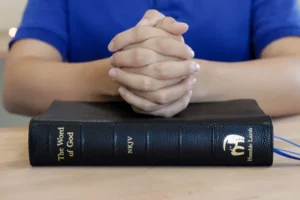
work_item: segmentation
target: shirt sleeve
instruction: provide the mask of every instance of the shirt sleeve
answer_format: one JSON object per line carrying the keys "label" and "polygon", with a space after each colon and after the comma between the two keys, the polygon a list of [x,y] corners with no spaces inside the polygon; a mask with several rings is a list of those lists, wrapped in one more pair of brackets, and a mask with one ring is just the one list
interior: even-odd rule
{"label": "shirt sleeve", "polygon": [[28,0],[28,2],[23,13],[22,19],[15,37],[9,42],[9,51],[14,42],[19,40],[28,38],[35,39],[42,41],[51,45],[59,51],[64,61],[67,59],[68,36],[67,29],[67,15],[66,0]]}
{"label": "shirt sleeve", "polygon": [[298,0],[253,0],[252,15],[252,36],[253,46],[255,57],[260,57],[263,50],[267,45],[276,40],[284,37],[293,36],[300,36],[300,12],[298,2]]}

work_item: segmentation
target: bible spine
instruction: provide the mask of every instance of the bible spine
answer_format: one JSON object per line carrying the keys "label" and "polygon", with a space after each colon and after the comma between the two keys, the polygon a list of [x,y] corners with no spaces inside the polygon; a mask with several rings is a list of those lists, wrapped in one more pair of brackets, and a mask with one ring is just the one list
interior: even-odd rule
{"label": "bible spine", "polygon": [[29,149],[30,165],[35,166],[66,165],[153,165],[196,165],[203,166],[207,165],[236,166],[268,166],[272,165],[273,159],[273,130],[270,124],[225,123],[169,122],[165,123],[155,122],[144,123],[132,122],[51,122],[31,121],[29,129]]}

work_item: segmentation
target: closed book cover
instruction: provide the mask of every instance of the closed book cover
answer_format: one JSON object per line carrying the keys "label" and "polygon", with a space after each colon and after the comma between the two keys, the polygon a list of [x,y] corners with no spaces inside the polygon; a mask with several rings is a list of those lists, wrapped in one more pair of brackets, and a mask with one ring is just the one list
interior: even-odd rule
{"label": "closed book cover", "polygon": [[253,99],[191,104],[182,112],[171,118],[165,118],[139,114],[135,113],[129,105],[123,102],[105,103],[72,102],[64,101],[54,101],[48,110],[41,115],[31,119],[29,126],[29,157],[31,166],[44,166],[121,165],[166,165],[231,166],[271,166],[273,162],[273,128],[271,118],[265,114]]}

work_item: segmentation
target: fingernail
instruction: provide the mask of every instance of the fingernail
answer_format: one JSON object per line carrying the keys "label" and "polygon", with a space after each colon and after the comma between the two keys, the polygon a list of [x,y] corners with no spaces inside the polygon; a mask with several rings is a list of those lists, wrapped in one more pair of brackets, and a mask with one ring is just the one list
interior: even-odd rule
{"label": "fingernail", "polygon": [[196,82],[196,78],[195,77],[191,77],[189,83],[190,85],[194,85]]}
{"label": "fingernail", "polygon": [[110,70],[108,74],[109,74],[109,76],[114,78],[115,76],[116,78],[117,71],[116,73],[116,68],[115,70],[114,68]]}
{"label": "fingernail", "polygon": [[181,25],[185,25],[188,26],[188,24],[186,23],[180,22],[176,22]]}
{"label": "fingernail", "polygon": [[189,49],[190,53],[193,58],[195,56],[195,52],[190,48]]}
{"label": "fingernail", "polygon": [[192,72],[196,72],[199,71],[200,67],[200,66],[197,62],[193,62],[193,64],[191,66],[191,70]]}
{"label": "fingernail", "polygon": [[110,43],[108,47],[108,50],[111,51],[113,51],[114,47],[114,42],[113,41],[111,42]]}
{"label": "fingernail", "polygon": [[148,25],[149,21],[149,20],[145,18],[141,20],[137,25],[145,26]]}
{"label": "fingernail", "polygon": [[121,94],[119,95],[124,95],[125,91],[125,89],[121,87],[121,88],[118,89],[118,92]]}

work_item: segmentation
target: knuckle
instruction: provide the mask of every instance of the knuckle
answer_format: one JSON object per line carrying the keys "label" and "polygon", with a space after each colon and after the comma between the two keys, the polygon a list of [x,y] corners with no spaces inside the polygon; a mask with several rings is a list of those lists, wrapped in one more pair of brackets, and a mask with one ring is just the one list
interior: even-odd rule
{"label": "knuckle", "polygon": [[151,91],[153,87],[152,81],[150,79],[146,78],[144,79],[143,80],[142,85],[142,89],[145,91]]}
{"label": "knuckle", "polygon": [[150,110],[150,106],[148,105],[143,105],[143,109],[141,109],[145,112],[149,112]]}
{"label": "knuckle", "polygon": [[158,78],[162,80],[165,80],[169,78],[168,72],[167,74],[166,71],[165,71],[161,69],[160,68],[161,72],[158,74]]}
{"label": "knuckle", "polygon": [[133,44],[126,46],[122,49],[125,50],[129,50],[135,48],[135,45]]}
{"label": "knuckle", "polygon": [[174,23],[176,20],[172,17],[165,17],[164,22],[167,23]]}
{"label": "knuckle", "polygon": [[133,59],[132,59],[134,63],[134,65],[141,65],[139,64],[143,63],[144,58],[145,60],[145,56],[143,52],[144,51],[142,51],[138,49],[134,49],[133,52]]}
{"label": "knuckle", "polygon": [[170,48],[172,43],[171,44],[171,39],[167,38],[162,38],[164,39],[159,39],[156,41],[156,45],[159,50],[166,53],[168,52]]}
{"label": "knuckle", "polygon": [[143,109],[145,112],[149,112],[154,110],[155,108],[155,106],[150,104],[144,104]]}
{"label": "knuckle", "polygon": [[163,114],[164,117],[169,118],[173,117],[174,115],[174,113],[169,110],[167,111]]}
{"label": "knuckle", "polygon": [[154,65],[153,63],[153,68],[155,77],[157,77],[159,79],[167,79],[167,74],[164,69],[164,67],[162,63],[158,64],[159,63],[155,63]]}
{"label": "knuckle", "polygon": [[125,68],[120,68],[124,71],[130,73],[136,74],[137,72],[135,71],[138,71],[134,68],[129,68],[123,67]]}
{"label": "knuckle", "polygon": [[139,40],[144,33],[144,28],[141,26],[137,26],[134,30],[133,36],[133,40],[135,41],[139,41]]}
{"label": "knuckle", "polygon": [[157,103],[162,104],[167,104],[168,102],[168,97],[166,93],[164,92],[159,92],[157,95]]}
{"label": "knuckle", "polygon": [[159,13],[157,10],[153,9],[150,9],[146,12],[145,16],[148,17],[152,17],[160,14]]}
{"label": "knuckle", "polygon": [[142,104],[141,106],[141,110],[145,112],[149,112],[149,105],[145,104]]}

